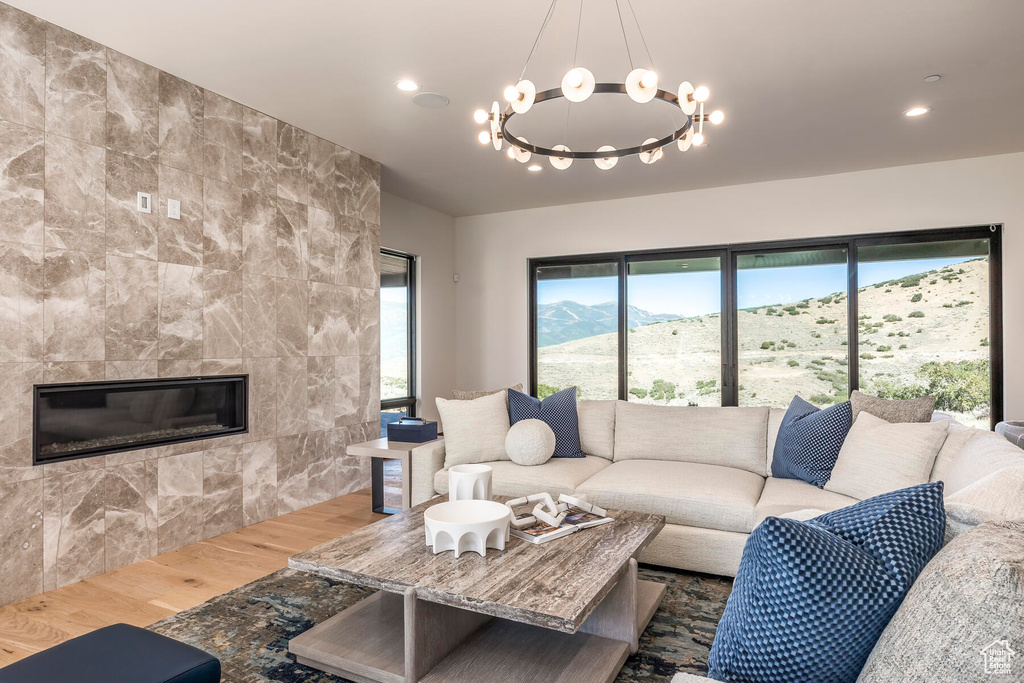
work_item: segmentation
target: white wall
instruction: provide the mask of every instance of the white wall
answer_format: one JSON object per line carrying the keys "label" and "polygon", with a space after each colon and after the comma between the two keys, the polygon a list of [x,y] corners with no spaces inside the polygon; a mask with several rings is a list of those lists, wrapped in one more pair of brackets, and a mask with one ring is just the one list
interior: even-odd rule
{"label": "white wall", "polygon": [[528,257],[672,247],[998,223],[1004,223],[1004,329],[1007,417],[1024,418],[1024,356],[1016,352],[1024,335],[1024,246],[1024,153],[1005,155],[833,175],[483,215],[456,219],[456,262],[461,281],[456,285],[457,355],[457,384],[468,389],[497,387],[527,381],[527,317]]}
{"label": "white wall", "polygon": [[434,400],[436,396],[450,397],[455,384],[455,332],[456,328],[454,275],[454,219],[450,216],[387,193],[381,193],[381,246],[418,256],[417,309],[417,393],[420,400],[419,415],[436,420],[437,414]]}

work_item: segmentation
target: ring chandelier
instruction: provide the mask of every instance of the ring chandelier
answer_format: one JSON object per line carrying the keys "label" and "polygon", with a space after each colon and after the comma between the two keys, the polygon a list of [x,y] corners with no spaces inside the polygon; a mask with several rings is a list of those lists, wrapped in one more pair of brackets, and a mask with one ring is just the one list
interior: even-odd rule
{"label": "ring chandelier", "polygon": [[[706,86],[695,87],[686,81],[681,83],[676,94],[662,89],[630,0],[623,0],[633,17],[651,68],[635,67],[622,16],[621,0],[614,0],[627,55],[631,69],[623,82],[598,82],[590,70],[577,64],[575,53],[572,68],[563,76],[560,87],[538,91],[534,83],[523,77],[559,1],[552,1],[517,83],[504,88],[503,96],[507,103],[504,111],[496,100],[489,110],[479,109],[474,114],[475,121],[488,127],[478,135],[479,142],[500,151],[506,142],[508,157],[525,164],[535,155],[546,156],[554,168],[561,170],[569,168],[575,159],[591,159],[600,170],[611,170],[617,163],[619,158],[637,155],[644,164],[653,164],[662,158],[664,147],[674,142],[684,152],[694,145],[704,144],[704,123],[719,124],[724,120],[724,113],[718,109],[706,115],[704,106],[710,94]],[[571,104],[584,102],[594,94],[626,95],[635,102],[642,104],[658,100],[678,108],[684,116],[683,124],[662,138],[649,137],[637,146],[622,148],[605,145],[591,151],[572,151],[563,143],[548,147],[535,144],[508,131],[508,123],[516,115],[525,115],[537,104],[563,98]],[[579,17],[576,40],[577,52],[584,0],[580,0]],[[541,170],[539,165],[531,165],[530,170]]]}

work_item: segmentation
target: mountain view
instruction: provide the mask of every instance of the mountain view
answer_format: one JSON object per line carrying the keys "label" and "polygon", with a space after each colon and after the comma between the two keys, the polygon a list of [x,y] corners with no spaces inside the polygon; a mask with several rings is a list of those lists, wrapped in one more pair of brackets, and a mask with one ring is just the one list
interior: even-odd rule
{"label": "mountain view", "polygon": [[[617,312],[618,306],[616,302],[610,301],[595,305],[586,305],[567,300],[538,306],[538,345],[544,347],[603,334],[616,332],[618,323]],[[671,314],[654,314],[634,306],[628,306],[627,318],[629,327],[639,327],[650,323],[675,319],[679,315]]]}
{"label": "mountain view", "polygon": [[[908,398],[929,394],[937,397],[937,409],[953,414],[966,424],[988,426],[989,376],[988,259],[977,259],[862,287],[859,294],[860,384],[863,391],[890,398]],[[822,407],[848,399],[849,390],[847,354],[847,297],[843,291],[831,295],[739,310],[738,320],[740,404],[785,407],[796,393]],[[719,314],[682,317],[630,308],[628,342],[630,400],[669,405],[720,405],[721,323]],[[590,306],[565,301],[540,307],[538,380],[544,393],[576,384],[582,398],[616,398],[617,336],[615,332],[614,303]]]}

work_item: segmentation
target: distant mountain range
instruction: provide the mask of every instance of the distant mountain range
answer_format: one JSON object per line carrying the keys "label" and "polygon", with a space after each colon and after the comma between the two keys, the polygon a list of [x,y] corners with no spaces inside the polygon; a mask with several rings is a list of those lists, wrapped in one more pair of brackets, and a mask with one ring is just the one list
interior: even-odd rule
{"label": "distant mountain range", "polygon": [[[612,301],[590,306],[567,300],[538,306],[538,347],[544,347],[603,334],[612,333],[617,330],[617,314],[618,304]],[[651,323],[681,318],[676,314],[654,314],[635,306],[629,306],[627,315],[628,327],[632,328],[645,326]]]}

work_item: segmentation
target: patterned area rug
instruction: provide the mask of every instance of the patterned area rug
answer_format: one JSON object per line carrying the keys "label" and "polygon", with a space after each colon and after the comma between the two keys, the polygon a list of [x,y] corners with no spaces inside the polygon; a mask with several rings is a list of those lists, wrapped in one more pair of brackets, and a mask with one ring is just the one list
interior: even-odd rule
{"label": "patterned area rug", "polygon": [[[224,683],[341,683],[344,679],[297,664],[287,649],[289,640],[371,594],[367,589],[285,569],[152,625],[149,629],[208,651],[222,660]],[[639,652],[628,658],[616,681],[669,681],[679,671],[698,674],[706,674],[707,655],[732,584],[730,579],[699,574],[641,567],[640,577],[667,585],[666,598],[641,638]]]}

